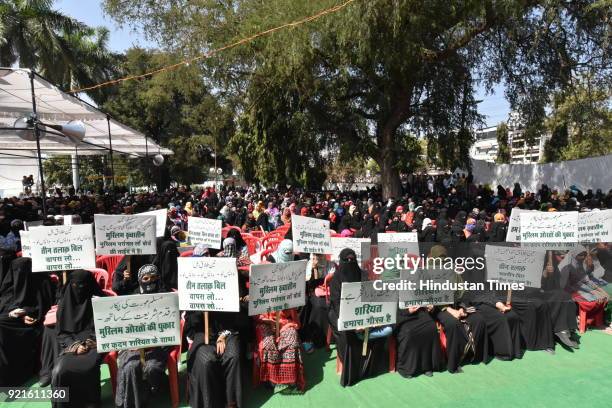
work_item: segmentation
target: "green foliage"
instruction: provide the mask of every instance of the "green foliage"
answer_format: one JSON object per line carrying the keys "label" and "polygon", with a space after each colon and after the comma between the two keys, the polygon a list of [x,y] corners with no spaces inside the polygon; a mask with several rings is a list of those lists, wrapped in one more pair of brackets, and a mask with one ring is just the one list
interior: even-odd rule
{"label": "green foliage", "polygon": [[[65,90],[84,87],[113,78],[117,73],[116,68],[120,57],[107,49],[109,34],[107,28],[92,28],[53,9],[51,0],[12,0],[0,2],[0,65],[9,67],[18,62],[19,66],[33,69],[53,83]],[[100,101],[106,89],[89,93],[95,101]]]}
{"label": "green foliage", "polygon": [[498,152],[496,160],[496,163],[501,164],[506,164],[510,163],[511,159],[511,154],[508,135],[508,127],[505,122],[501,122],[498,126],[496,130],[496,136],[498,144]]}
{"label": "green foliage", "polygon": [[[170,173],[172,180],[182,184],[201,183],[208,178],[209,168],[213,166],[215,149],[217,154],[217,167],[221,167],[227,172],[231,170],[231,163],[225,154],[225,150],[230,137],[234,131],[232,112],[220,104],[217,97],[209,92],[202,79],[202,74],[198,66],[193,65],[178,70],[168,71],[143,80],[126,82],[106,100],[103,106],[110,114],[120,121],[139,130],[157,142],[172,149],[175,154],[168,158],[160,170],[151,171],[150,160],[141,160],[139,165],[148,182],[168,184]],[[125,75],[137,75],[176,61],[176,55],[155,51],[134,48],[127,51],[122,69]],[[150,151],[148,155],[153,156],[158,152]]]}
{"label": "green foliage", "polygon": [[[240,46],[223,51],[203,61],[202,71],[208,84],[222,91],[221,96],[240,118],[240,128],[229,144],[244,174],[253,179],[267,182],[294,183],[309,169],[320,168],[321,153],[331,146],[339,153],[373,158],[381,168],[384,196],[397,196],[400,188],[399,173],[419,166],[413,135],[422,134],[428,139],[428,156],[446,167],[469,165],[468,150],[473,138],[469,130],[480,122],[473,96],[477,77],[488,90],[501,81],[507,84],[511,106],[520,111],[527,126],[529,140],[541,133],[546,105],[552,92],[565,87],[578,70],[591,70],[597,75],[604,75],[609,36],[606,9],[597,2],[585,0],[570,2],[560,0],[530,1],[405,1],[371,0],[353,3],[339,12],[298,27],[282,30]],[[309,15],[338,3],[333,0],[296,1],[286,0],[191,1],[187,0],[133,1],[105,0],[106,10],[121,22],[143,25],[151,37],[160,38],[166,47],[184,50],[186,55],[197,55],[259,32]]]}

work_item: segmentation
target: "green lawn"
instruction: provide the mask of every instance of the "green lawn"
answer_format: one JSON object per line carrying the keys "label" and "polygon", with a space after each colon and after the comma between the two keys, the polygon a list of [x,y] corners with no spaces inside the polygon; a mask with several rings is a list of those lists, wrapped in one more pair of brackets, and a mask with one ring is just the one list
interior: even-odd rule
{"label": "green lawn", "polygon": [[[463,374],[436,373],[430,378],[423,376],[408,380],[395,373],[388,373],[372,379],[365,380],[350,388],[341,388],[335,370],[335,352],[329,353],[322,350],[305,357],[307,388],[305,395],[279,395],[261,387],[253,389],[249,380],[245,386],[244,399],[247,407],[289,408],[294,407],[324,407],[347,408],[370,407],[401,407],[409,405],[421,408],[434,407],[471,408],[484,407],[507,408],[530,407],[554,408],[584,406],[592,408],[601,407],[612,408],[612,336],[596,331],[590,331],[581,338],[581,349],[573,353],[558,347],[556,355],[550,355],[544,352],[528,352],[522,360],[509,362],[493,361],[489,365],[466,366]],[[111,389],[106,366],[103,364],[103,407],[112,407]],[[10,408],[25,407],[29,408],[50,407],[49,403],[0,403],[0,406]],[[181,402],[185,407],[185,364],[181,368]],[[170,407],[169,398],[156,401],[155,407]]]}

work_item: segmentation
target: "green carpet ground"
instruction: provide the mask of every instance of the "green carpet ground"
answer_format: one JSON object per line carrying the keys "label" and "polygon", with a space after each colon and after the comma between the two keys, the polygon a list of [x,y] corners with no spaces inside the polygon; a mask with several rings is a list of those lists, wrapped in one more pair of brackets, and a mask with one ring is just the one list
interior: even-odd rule
{"label": "green carpet ground", "polygon": [[[375,407],[402,407],[408,405],[421,408],[436,407],[468,408],[571,407],[612,408],[612,336],[596,331],[590,331],[581,338],[581,349],[573,353],[558,347],[556,355],[550,355],[544,352],[528,352],[522,360],[507,362],[494,360],[490,364],[464,367],[464,374],[435,373],[431,378],[423,376],[408,380],[393,372],[365,380],[350,388],[341,388],[335,370],[335,352],[318,351],[305,357],[307,391],[302,395],[285,395],[275,394],[261,386],[256,389],[252,388],[250,380],[245,387],[244,402],[247,407],[291,408],[296,407],[327,407],[344,408]],[[106,366],[102,365],[103,407],[113,407],[111,389]],[[0,407],[13,408],[48,408],[50,403],[36,403],[0,402]],[[185,397],[185,364],[181,365],[181,406],[187,407]],[[163,397],[155,401],[154,407],[170,407],[168,391],[163,391]]]}

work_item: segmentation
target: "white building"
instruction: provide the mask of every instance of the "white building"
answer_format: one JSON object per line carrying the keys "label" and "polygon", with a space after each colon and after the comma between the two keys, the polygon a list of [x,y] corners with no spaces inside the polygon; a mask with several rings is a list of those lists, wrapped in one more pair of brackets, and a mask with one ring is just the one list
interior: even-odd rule
{"label": "white building", "polygon": [[[543,158],[544,146],[550,135],[546,134],[541,137],[537,137],[532,146],[528,145],[523,136],[523,130],[522,125],[516,114],[511,114],[507,122],[508,128],[508,142],[510,146],[512,164],[525,163],[537,163]],[[482,129],[475,131],[475,141],[470,150],[470,157],[474,159],[495,162],[498,154],[499,146],[496,133],[497,126]]]}

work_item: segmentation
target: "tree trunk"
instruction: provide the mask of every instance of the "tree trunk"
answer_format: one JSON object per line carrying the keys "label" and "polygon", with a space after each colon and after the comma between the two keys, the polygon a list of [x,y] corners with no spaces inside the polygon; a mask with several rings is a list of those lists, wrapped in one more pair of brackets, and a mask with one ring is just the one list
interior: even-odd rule
{"label": "tree trunk", "polygon": [[388,128],[387,128],[382,131],[382,137],[378,138],[380,145],[380,156],[378,161],[381,171],[381,179],[383,200],[386,200],[390,197],[399,198],[401,195],[401,184],[399,172],[395,166],[397,162],[396,152],[393,145],[394,141],[394,131]]}

